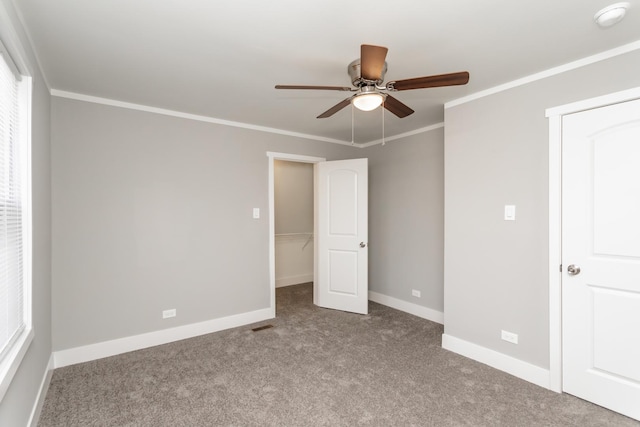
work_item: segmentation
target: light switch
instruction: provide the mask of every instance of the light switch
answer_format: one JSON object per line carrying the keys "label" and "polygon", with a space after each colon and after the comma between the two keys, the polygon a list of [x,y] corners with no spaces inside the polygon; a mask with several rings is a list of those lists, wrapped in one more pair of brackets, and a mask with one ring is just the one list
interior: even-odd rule
{"label": "light switch", "polygon": [[505,205],[504,210],[504,220],[516,221],[515,220],[515,205]]}
{"label": "light switch", "polygon": [[259,219],[260,217],[260,209],[258,208],[253,208],[253,219]]}

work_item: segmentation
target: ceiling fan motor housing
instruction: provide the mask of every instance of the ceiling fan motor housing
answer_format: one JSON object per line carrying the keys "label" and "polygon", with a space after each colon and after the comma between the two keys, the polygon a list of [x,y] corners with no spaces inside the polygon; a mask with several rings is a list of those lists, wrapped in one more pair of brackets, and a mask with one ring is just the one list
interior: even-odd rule
{"label": "ceiling fan motor housing", "polygon": [[349,64],[347,70],[350,77],[353,85],[357,87],[379,85],[381,85],[384,80],[385,75],[387,70],[387,65],[386,60],[381,73],[380,79],[375,81],[366,80],[361,77],[361,64],[360,59],[356,59]]}

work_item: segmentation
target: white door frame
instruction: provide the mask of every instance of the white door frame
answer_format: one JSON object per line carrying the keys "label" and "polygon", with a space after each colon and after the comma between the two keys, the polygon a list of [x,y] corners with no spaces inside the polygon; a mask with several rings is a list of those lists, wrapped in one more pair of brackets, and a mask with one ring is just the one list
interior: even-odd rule
{"label": "white door frame", "polygon": [[562,250],[561,241],[562,229],[561,225],[562,211],[562,116],[569,114],[633,100],[640,99],[640,87],[547,109],[546,116],[549,120],[549,329],[549,348],[550,352],[549,379],[549,389],[561,393],[562,389],[562,306],[561,294],[562,276],[560,269],[562,262]]}
{"label": "white door frame", "polygon": [[[270,305],[271,317],[276,317],[275,294],[275,238],[275,204],[274,199],[275,191],[274,168],[274,160],[280,160],[313,164],[327,160],[325,158],[285,153],[271,152],[266,152],[269,159],[268,174],[268,188],[269,218],[269,271],[270,293]],[[315,255],[314,257],[314,265],[315,263]]]}

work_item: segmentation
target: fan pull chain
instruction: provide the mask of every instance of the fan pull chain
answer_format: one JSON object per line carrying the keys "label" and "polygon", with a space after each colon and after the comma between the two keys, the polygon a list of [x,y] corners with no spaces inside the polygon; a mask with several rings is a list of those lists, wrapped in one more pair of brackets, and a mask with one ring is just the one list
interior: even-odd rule
{"label": "fan pull chain", "polygon": [[385,111],[384,102],[383,100],[382,109],[382,146],[386,145],[385,144]]}
{"label": "fan pull chain", "polygon": [[351,144],[352,146],[355,145],[354,132],[354,110],[355,108],[352,102],[351,104],[351,108],[352,112],[351,116],[352,120],[352,133]]}

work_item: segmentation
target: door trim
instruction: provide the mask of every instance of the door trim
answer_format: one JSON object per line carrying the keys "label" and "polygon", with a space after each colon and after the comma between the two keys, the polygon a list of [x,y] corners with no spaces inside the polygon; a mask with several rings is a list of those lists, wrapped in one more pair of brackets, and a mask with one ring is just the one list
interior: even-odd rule
{"label": "door trim", "polygon": [[633,100],[640,99],[640,87],[631,89],[554,107],[546,110],[546,116],[549,120],[549,265],[549,389],[561,393],[562,387],[562,303],[561,295],[562,285],[562,275],[560,269],[562,262],[562,250],[561,241],[562,229],[561,225],[562,215],[562,116],[578,112]]}
{"label": "door trim", "polygon": [[276,317],[275,294],[276,285],[275,272],[275,206],[274,197],[275,193],[274,164],[274,160],[280,160],[315,164],[316,163],[326,161],[325,158],[285,153],[273,152],[268,152],[265,152],[269,159],[268,164],[268,177],[269,229],[269,269],[270,303],[269,307],[272,317]]}

